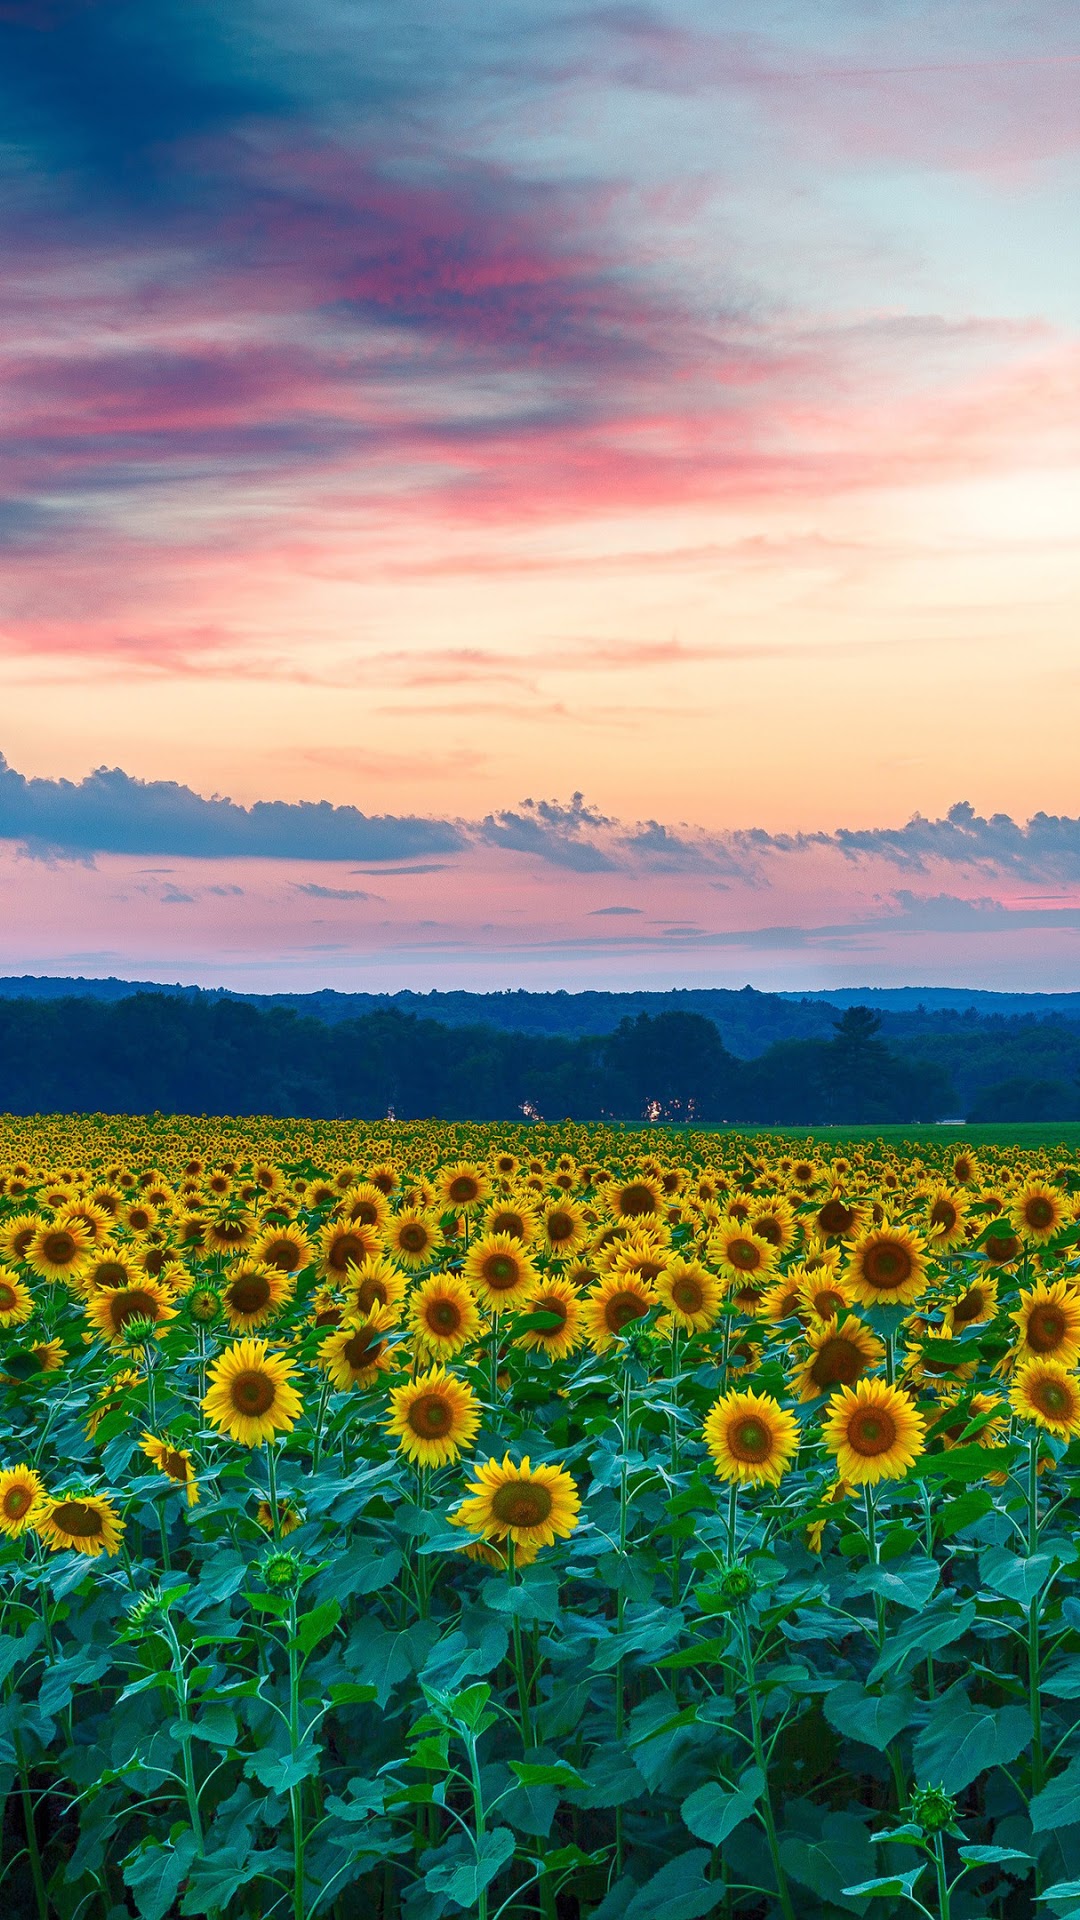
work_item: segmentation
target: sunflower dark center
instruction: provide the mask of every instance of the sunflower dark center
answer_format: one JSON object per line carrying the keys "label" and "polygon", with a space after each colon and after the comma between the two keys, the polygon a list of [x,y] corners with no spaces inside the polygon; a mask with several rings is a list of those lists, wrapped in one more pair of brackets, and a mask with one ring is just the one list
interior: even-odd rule
{"label": "sunflower dark center", "polygon": [[42,1252],[45,1259],[53,1265],[62,1266],[70,1263],[77,1253],[77,1245],[73,1236],[62,1230],[47,1233],[42,1242]]}
{"label": "sunflower dark center", "polygon": [[336,1271],[343,1271],[351,1264],[360,1264],[364,1260],[367,1250],[363,1242],[358,1236],[351,1234],[344,1234],[335,1239],[331,1246],[328,1258],[329,1265]]}
{"label": "sunflower dark center", "polygon": [[420,1222],[414,1222],[406,1225],[401,1229],[399,1237],[399,1244],[403,1251],[410,1253],[419,1253],[424,1251],[429,1243],[430,1237],[426,1228]]}
{"label": "sunflower dark center", "polygon": [[23,1517],[33,1503],[33,1490],[25,1485],[17,1484],[8,1488],[3,1499],[3,1511],[6,1518],[17,1521]]}
{"label": "sunflower dark center", "polygon": [[844,1205],[842,1201],[832,1198],[822,1206],[817,1217],[819,1226],[828,1235],[839,1235],[848,1232],[853,1225],[856,1217],[853,1210]]}
{"label": "sunflower dark center", "polygon": [[880,1291],[896,1290],[905,1284],[911,1276],[913,1269],[913,1262],[906,1248],[895,1242],[882,1242],[874,1245],[867,1250],[863,1260],[863,1274],[867,1283]]}
{"label": "sunflower dark center", "polygon": [[547,1235],[552,1244],[559,1244],[572,1238],[574,1233],[574,1219],[569,1213],[560,1209],[556,1209],[547,1215]]}
{"label": "sunflower dark center", "polygon": [[858,1379],[865,1370],[867,1363],[866,1358],[853,1342],[838,1335],[825,1341],[819,1349],[811,1369],[811,1377],[817,1386],[824,1388],[836,1385],[847,1385]]}
{"label": "sunflower dark center", "polygon": [[861,1407],[851,1416],[847,1426],[847,1441],[853,1451],[864,1457],[872,1457],[887,1451],[896,1441],[896,1426],[891,1414],[884,1407]]}
{"label": "sunflower dark center", "polygon": [[458,1176],[449,1184],[449,1196],[455,1204],[470,1204],[476,1199],[479,1191],[478,1183],[470,1176]]}
{"label": "sunflower dark center", "polygon": [[500,1523],[516,1528],[529,1528],[541,1525],[550,1517],[553,1505],[551,1493],[547,1487],[534,1481],[512,1481],[496,1489],[491,1501],[492,1513]]}
{"label": "sunflower dark center", "polygon": [[250,1315],[259,1311],[272,1301],[272,1289],[269,1280],[263,1275],[251,1274],[237,1277],[228,1288],[227,1298],[234,1311],[243,1315]]}
{"label": "sunflower dark center", "polygon": [[690,1314],[702,1311],[704,1303],[704,1289],[699,1281],[689,1276],[682,1276],[673,1283],[671,1289],[672,1302],[683,1312]]}
{"label": "sunflower dark center", "polygon": [[253,1417],[265,1414],[273,1407],[276,1396],[275,1384],[271,1377],[262,1371],[253,1369],[237,1373],[231,1384],[231,1396],[235,1407],[243,1415]]}
{"label": "sunflower dark center", "polygon": [[103,1518],[96,1508],[86,1503],[78,1501],[67,1501],[54,1508],[52,1516],[54,1523],[61,1531],[74,1538],[97,1538],[104,1532]]}
{"label": "sunflower dark center", "polygon": [[457,1303],[449,1299],[444,1298],[434,1300],[428,1304],[425,1316],[429,1328],[438,1334],[449,1335],[457,1333],[461,1326],[463,1315]]}
{"label": "sunflower dark center", "polygon": [[1043,1196],[1034,1196],[1025,1203],[1024,1216],[1028,1225],[1040,1231],[1051,1225],[1055,1218],[1055,1209],[1052,1201]]}
{"label": "sunflower dark center", "polygon": [[266,1262],[286,1274],[296,1271],[301,1262],[301,1250],[297,1243],[284,1236],[273,1241],[266,1251]]}
{"label": "sunflower dark center", "polygon": [[754,1272],[761,1266],[763,1257],[760,1249],[750,1239],[736,1238],[729,1243],[727,1251],[729,1263],[741,1272]]}
{"label": "sunflower dark center", "polygon": [[1028,1318],[1026,1333],[1028,1346],[1036,1352],[1045,1353],[1054,1351],[1061,1345],[1066,1335],[1067,1327],[1065,1317],[1059,1308],[1053,1305],[1042,1305],[1033,1309]]}
{"label": "sunflower dark center", "polygon": [[485,1263],[483,1270],[485,1281],[494,1291],[505,1290],[513,1286],[519,1277],[519,1268],[511,1256],[504,1254],[492,1255]]}
{"label": "sunflower dark center", "polygon": [[620,1291],[612,1295],[605,1303],[604,1316],[606,1326],[613,1333],[621,1332],[624,1327],[634,1321],[645,1316],[649,1310],[648,1304],[639,1294],[629,1291]]}
{"label": "sunflower dark center", "polygon": [[978,1319],[985,1310],[985,1298],[981,1288],[973,1287],[952,1307],[953,1324],[964,1325]]}
{"label": "sunflower dark center", "polygon": [[656,1207],[656,1198],[652,1189],[643,1183],[635,1183],[624,1188],[620,1197],[620,1210],[624,1215],[637,1216],[654,1212]]}
{"label": "sunflower dark center", "polygon": [[430,1392],[418,1397],[409,1408],[407,1416],[409,1426],[419,1438],[439,1439],[449,1432],[453,1423],[453,1410],[446,1398],[438,1393]]}
{"label": "sunflower dark center", "polygon": [[119,1331],[132,1319],[141,1318],[158,1321],[161,1311],[159,1303],[153,1295],[138,1289],[126,1289],[121,1296],[117,1293],[109,1303],[109,1317],[113,1326]]}
{"label": "sunflower dark center", "polygon": [[733,1423],[728,1432],[727,1438],[729,1449],[738,1461],[748,1464],[757,1464],[768,1458],[771,1445],[770,1429],[756,1416],[742,1416]]}

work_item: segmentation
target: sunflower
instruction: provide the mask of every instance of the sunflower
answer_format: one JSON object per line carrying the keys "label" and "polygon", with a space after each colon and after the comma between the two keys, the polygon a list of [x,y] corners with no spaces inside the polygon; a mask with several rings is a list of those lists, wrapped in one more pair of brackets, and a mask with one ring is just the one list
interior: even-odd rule
{"label": "sunflower", "polygon": [[36,1213],[27,1212],[11,1217],[0,1226],[0,1256],[13,1262],[25,1261],[30,1244],[43,1224]]}
{"label": "sunflower", "polygon": [[488,1207],[484,1219],[484,1234],[507,1234],[528,1247],[535,1239],[538,1228],[535,1210],[524,1201],[503,1200],[496,1201]]}
{"label": "sunflower", "polygon": [[[31,1365],[29,1377],[57,1372],[63,1369],[67,1356],[67,1350],[59,1338],[39,1343],[27,1350],[20,1350],[20,1360]],[[21,1384],[21,1379],[0,1372],[0,1380],[7,1384]]]}
{"label": "sunflower", "polygon": [[1021,1340],[1016,1357],[1021,1362],[1034,1358],[1058,1360],[1067,1367],[1074,1365],[1080,1356],[1080,1296],[1063,1280],[1050,1285],[1040,1281],[1033,1289],[1021,1291],[1019,1308],[1009,1316],[1020,1331]]}
{"label": "sunflower", "polygon": [[76,1220],[84,1226],[89,1234],[94,1245],[101,1245],[109,1236],[114,1223],[111,1214],[91,1201],[84,1200],[66,1206],[61,1217],[63,1222],[69,1219]]}
{"label": "sunflower", "polygon": [[1062,1226],[1068,1217],[1066,1198],[1059,1190],[1037,1179],[1032,1179],[1016,1194],[1010,1217],[1015,1232],[1025,1240],[1037,1244],[1046,1243]]}
{"label": "sunflower", "polygon": [[26,1247],[25,1260],[34,1272],[46,1280],[67,1282],[78,1279],[85,1267],[93,1244],[92,1236],[84,1224],[73,1220],[66,1223],[39,1224]]}
{"label": "sunflower", "polygon": [[390,1412],[385,1424],[390,1434],[397,1438],[400,1451],[418,1466],[439,1467],[458,1459],[463,1449],[474,1440],[480,1424],[479,1402],[472,1388],[452,1375],[442,1365],[436,1365],[406,1384],[390,1390]]}
{"label": "sunflower", "polygon": [[31,1317],[34,1304],[33,1297],[28,1287],[13,1273],[0,1269],[0,1330],[23,1324]]}
{"label": "sunflower", "polygon": [[963,1197],[951,1192],[946,1187],[938,1187],[929,1197],[925,1215],[926,1229],[932,1248],[935,1252],[948,1251],[964,1243],[966,1236],[965,1207]]}
{"label": "sunflower", "polygon": [[667,1310],[673,1324],[689,1332],[705,1331],[715,1324],[719,1314],[723,1288],[718,1278],[699,1262],[676,1256],[662,1270],[655,1281],[655,1289],[660,1301]]}
{"label": "sunflower", "polygon": [[485,1172],[471,1162],[459,1162],[442,1169],[437,1178],[438,1193],[448,1209],[468,1209],[486,1199],[490,1191],[490,1181]]}
{"label": "sunflower", "polygon": [[391,1347],[383,1336],[399,1319],[393,1307],[375,1307],[365,1316],[352,1317],[326,1335],[319,1346],[316,1358],[318,1364],[336,1388],[343,1391],[368,1388],[376,1382],[380,1372],[393,1370],[396,1364]]}
{"label": "sunflower", "polygon": [[385,1229],[385,1245],[390,1254],[404,1266],[411,1270],[416,1270],[428,1264],[436,1253],[440,1239],[438,1223],[432,1215],[423,1209],[413,1207],[393,1216]]}
{"label": "sunflower", "polygon": [[457,1522],[489,1542],[512,1541],[516,1553],[520,1547],[533,1548],[555,1544],[557,1538],[568,1538],[580,1520],[580,1499],[574,1480],[562,1467],[555,1464],[532,1466],[529,1455],[516,1465],[507,1452],[501,1464],[491,1458],[477,1466],[475,1478],[467,1484],[470,1497],[464,1500],[454,1516]]}
{"label": "sunflower", "polygon": [[865,1204],[853,1199],[847,1200],[835,1189],[831,1196],[810,1215],[814,1231],[824,1239],[848,1239],[860,1234],[869,1222],[869,1210]]}
{"label": "sunflower", "polygon": [[290,1225],[269,1227],[257,1240],[252,1248],[252,1255],[258,1261],[287,1275],[296,1275],[311,1263],[313,1256],[310,1242],[300,1227]]}
{"label": "sunflower", "polygon": [[157,1225],[159,1217],[158,1210],[145,1199],[140,1199],[127,1204],[121,1212],[121,1220],[135,1235],[143,1235],[149,1232]]}
{"label": "sunflower", "polygon": [[115,1555],[119,1549],[125,1524],[107,1498],[87,1493],[76,1492],[55,1497],[44,1497],[32,1511],[31,1523],[35,1532],[45,1541],[51,1550],[72,1550],[87,1557],[96,1557],[102,1554]]}
{"label": "sunflower", "polygon": [[147,1278],[139,1283],[121,1287],[100,1289],[87,1300],[85,1311],[87,1318],[100,1334],[115,1344],[123,1343],[125,1330],[129,1322],[138,1320],[149,1321],[164,1331],[165,1325],[177,1316],[171,1294],[158,1283]]}
{"label": "sunflower", "polygon": [[798,1390],[800,1401],[806,1403],[841,1386],[851,1386],[865,1373],[881,1364],[885,1356],[884,1346],[861,1320],[850,1314],[841,1322],[839,1318],[812,1322],[806,1333],[808,1352],[806,1358],[797,1366],[791,1385]]}
{"label": "sunflower", "polygon": [[947,1323],[951,1334],[970,1326],[988,1323],[994,1319],[997,1309],[998,1284],[996,1280],[979,1279],[974,1281],[958,1299],[947,1306]]}
{"label": "sunflower", "polygon": [[488,1235],[476,1242],[470,1251],[464,1265],[463,1278],[473,1288],[481,1303],[492,1313],[497,1313],[509,1306],[519,1306],[539,1277],[533,1262],[522,1245],[508,1234]]}
{"label": "sunflower", "polygon": [[919,1297],[926,1287],[926,1268],[921,1244],[911,1232],[901,1227],[884,1226],[871,1229],[852,1244],[844,1281],[857,1303],[864,1305],[889,1304],[909,1304]]}
{"label": "sunflower", "polygon": [[381,1237],[375,1229],[361,1223],[346,1223],[331,1220],[320,1232],[318,1242],[318,1273],[330,1282],[341,1283],[350,1268],[358,1268],[381,1252]]}
{"label": "sunflower", "polygon": [[395,1263],[380,1254],[353,1269],[348,1276],[347,1286],[354,1310],[362,1316],[377,1306],[390,1306],[399,1310],[403,1303],[406,1291],[406,1276]]}
{"label": "sunflower", "polygon": [[770,1281],[776,1265],[777,1251],[771,1244],[740,1221],[729,1216],[715,1229],[708,1242],[708,1253],[724,1278],[733,1283],[751,1282],[759,1286]]}
{"label": "sunflower", "polygon": [[613,1186],[608,1197],[613,1213],[620,1219],[639,1219],[653,1215],[660,1211],[664,1197],[662,1182],[654,1175],[643,1170],[623,1184]]}
{"label": "sunflower", "polygon": [[847,1312],[853,1303],[849,1293],[843,1282],[831,1274],[830,1269],[804,1271],[799,1279],[800,1311],[817,1320],[832,1320]]}
{"label": "sunflower", "polygon": [[221,1298],[230,1329],[234,1332],[248,1332],[270,1319],[292,1298],[295,1288],[292,1278],[277,1268],[246,1258],[235,1265],[221,1284]]}
{"label": "sunflower", "polygon": [[862,1378],[853,1387],[843,1387],[833,1396],[823,1430],[824,1445],[836,1457],[838,1475],[854,1486],[903,1477],[924,1450],[925,1421],[908,1394],[882,1380]]}
{"label": "sunflower", "polygon": [[524,1305],[526,1316],[538,1313],[551,1316],[557,1321],[552,1327],[530,1329],[517,1336],[514,1344],[524,1349],[545,1352],[551,1360],[562,1360],[581,1343],[581,1302],[576,1288],[566,1278],[550,1278],[541,1282],[529,1295]]}
{"label": "sunflower", "polygon": [[34,1509],[46,1495],[45,1485],[38,1473],[28,1466],[22,1465],[12,1469],[0,1470],[0,1533],[16,1539],[33,1524]]}
{"label": "sunflower", "polygon": [[561,1260],[569,1259],[582,1251],[589,1239],[585,1215],[581,1208],[567,1199],[561,1199],[541,1208],[539,1223],[544,1242],[551,1257]]}
{"label": "sunflower", "polygon": [[108,1241],[99,1245],[91,1256],[81,1275],[81,1284],[89,1293],[102,1288],[123,1288],[137,1283],[145,1273],[145,1268],[139,1265],[122,1250]]}
{"label": "sunflower", "polygon": [[[283,1538],[303,1525],[303,1517],[299,1510],[288,1500],[279,1500],[277,1509],[278,1537]],[[259,1503],[256,1513],[256,1521],[267,1533],[274,1532],[274,1517],[268,1501],[264,1500]]]}
{"label": "sunflower", "polygon": [[588,1337],[595,1353],[604,1353],[637,1321],[644,1318],[657,1303],[657,1294],[654,1286],[636,1274],[609,1274],[582,1299],[582,1315]]}
{"label": "sunflower", "polygon": [[247,1208],[211,1213],[204,1222],[204,1244],[213,1253],[224,1254],[247,1251],[256,1239],[255,1218]]}
{"label": "sunflower", "polygon": [[210,1387],[200,1405],[211,1425],[242,1445],[257,1446],[274,1439],[278,1431],[291,1432],[302,1410],[301,1397],[291,1383],[296,1371],[293,1365],[260,1339],[241,1339],[223,1351],[210,1367]]}
{"label": "sunflower", "polygon": [[162,1475],[186,1490],[188,1506],[193,1506],[199,1502],[199,1489],[188,1450],[174,1448],[167,1439],[145,1433],[140,1442],[140,1448]]}
{"label": "sunflower", "polygon": [[632,1275],[651,1285],[655,1284],[671,1258],[669,1246],[663,1241],[651,1234],[634,1232],[620,1243],[613,1243],[601,1256],[599,1264],[605,1272],[621,1276]]}
{"label": "sunflower", "polygon": [[1029,1360],[1017,1369],[1010,1397],[1010,1406],[1016,1415],[1061,1438],[1068,1439],[1080,1434],[1080,1379],[1059,1361],[1038,1358]]}
{"label": "sunflower", "polygon": [[787,1252],[794,1246],[798,1230],[794,1210],[788,1201],[776,1197],[760,1210],[752,1208],[749,1223],[753,1232],[767,1241],[782,1254]]}
{"label": "sunflower", "polygon": [[340,1218],[347,1223],[368,1226],[381,1233],[390,1214],[389,1204],[385,1196],[370,1183],[361,1182],[349,1187],[342,1196],[338,1210]]}
{"label": "sunflower", "polygon": [[797,1275],[790,1272],[759,1296],[756,1309],[759,1316],[774,1323],[779,1323],[805,1309]]}
{"label": "sunflower", "polygon": [[719,1478],[746,1484],[777,1484],[796,1454],[799,1443],[799,1425],[794,1415],[783,1409],[771,1395],[745,1389],[728,1392],[715,1401],[704,1423],[704,1438]]}
{"label": "sunflower", "polygon": [[453,1275],[438,1275],[421,1282],[409,1297],[408,1323],[419,1347],[430,1353],[451,1357],[476,1340],[481,1330],[481,1320],[472,1291],[461,1277]]}
{"label": "sunflower", "polygon": [[994,1229],[982,1239],[979,1250],[986,1266],[995,1268],[1013,1267],[1023,1255],[1023,1243],[1012,1230],[1009,1221],[994,1222]]}

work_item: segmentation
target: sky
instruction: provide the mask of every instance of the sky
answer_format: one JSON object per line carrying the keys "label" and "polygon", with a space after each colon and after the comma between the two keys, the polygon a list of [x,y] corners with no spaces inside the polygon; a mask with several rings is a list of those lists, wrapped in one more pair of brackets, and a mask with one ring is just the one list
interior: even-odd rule
{"label": "sky", "polygon": [[1079,21],[1065,0],[736,0],[609,4],[484,0],[0,0],[0,972],[107,974],[264,988],[940,984],[1057,990],[1080,985],[1080,485]]}

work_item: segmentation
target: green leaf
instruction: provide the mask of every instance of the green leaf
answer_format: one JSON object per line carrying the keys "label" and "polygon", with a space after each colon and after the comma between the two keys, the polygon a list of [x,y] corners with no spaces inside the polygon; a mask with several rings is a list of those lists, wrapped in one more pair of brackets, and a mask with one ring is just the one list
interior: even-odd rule
{"label": "green leaf", "polygon": [[706,1870],[711,1866],[712,1854],[707,1848],[695,1848],[669,1861],[634,1894],[623,1911],[622,1920],[656,1920],[659,1914],[666,1920],[701,1920],[702,1916],[713,1913],[726,1897],[726,1888],[720,1880],[706,1880]]}
{"label": "green leaf", "polygon": [[988,1513],[993,1505],[992,1495],[984,1488],[973,1487],[945,1503],[939,1511],[937,1518],[937,1531],[940,1538],[944,1539],[952,1537]]}
{"label": "green leaf", "polygon": [[521,1785],[582,1788],[586,1783],[581,1773],[568,1763],[559,1761],[551,1764],[512,1761],[508,1763]]}
{"label": "green leaf", "polygon": [[916,1739],[913,1751],[917,1776],[942,1787],[949,1795],[958,1793],[995,1765],[1008,1765],[1020,1755],[1031,1742],[1031,1720],[1026,1709],[1015,1706],[996,1708],[969,1705],[963,1695],[952,1690],[938,1700],[925,1726]]}
{"label": "green leaf", "polygon": [[189,1831],[180,1833],[174,1846],[166,1847],[153,1840],[146,1842],[124,1860],[122,1869],[124,1881],[131,1891],[141,1920],[165,1920],[173,1906],[196,1852],[194,1835]]}
{"label": "green leaf", "polygon": [[341,1606],[337,1599],[331,1599],[322,1603],[301,1617],[297,1623],[296,1642],[303,1654],[310,1654],[319,1642],[333,1632],[341,1617]]}
{"label": "green leaf", "polygon": [[1033,1829],[1036,1833],[1050,1831],[1075,1820],[1078,1794],[1080,1796],[1080,1756],[1076,1756],[1030,1803],[1029,1813]]}
{"label": "green leaf", "polygon": [[922,1456],[910,1471],[909,1478],[913,1480],[930,1479],[951,1479],[962,1482],[981,1481],[988,1473],[1007,1469],[1017,1450],[1006,1446],[987,1448],[976,1445],[962,1445],[947,1450],[940,1454],[927,1454]]}
{"label": "green leaf", "polygon": [[925,1868],[921,1866],[902,1874],[873,1879],[843,1888],[843,1896],[858,1898],[864,1897],[901,1896],[912,1898],[915,1885]]}
{"label": "green leaf", "polygon": [[825,1718],[843,1736],[863,1743],[881,1753],[897,1734],[910,1724],[916,1712],[916,1697],[910,1689],[901,1688],[877,1694],[868,1691],[856,1681],[847,1681],[834,1688],[822,1701]]}
{"label": "green leaf", "polygon": [[1041,1682],[1041,1690],[1055,1698],[1070,1699],[1080,1698],[1080,1660],[1074,1659],[1058,1669],[1052,1674],[1043,1678]]}
{"label": "green leaf", "polygon": [[857,1576],[851,1576],[851,1591],[874,1593],[911,1611],[921,1611],[927,1605],[939,1584],[940,1570],[932,1559],[914,1558],[896,1566],[868,1566]]}
{"label": "green leaf", "polygon": [[263,1751],[250,1756],[245,1763],[244,1772],[248,1778],[257,1778],[268,1791],[281,1794],[304,1779],[318,1773],[321,1753],[313,1744],[305,1744],[294,1752],[279,1755],[269,1751]]}
{"label": "green leaf", "polygon": [[481,1837],[475,1858],[444,1863],[431,1868],[425,1875],[424,1884],[429,1892],[441,1894],[465,1909],[475,1906],[479,1895],[491,1882],[517,1851],[515,1836],[509,1828],[501,1826],[486,1833]]}
{"label": "green leaf", "polygon": [[1025,1862],[1025,1875],[1031,1871],[1034,1863],[1031,1855],[1023,1851],[989,1845],[987,1846],[962,1846],[958,1848],[959,1857],[968,1865],[999,1865],[1008,1862]]}
{"label": "green leaf", "polygon": [[959,1604],[950,1596],[943,1596],[922,1614],[906,1622],[888,1638],[869,1675],[870,1682],[874,1683],[901,1666],[910,1658],[922,1657],[956,1641],[969,1631],[976,1618],[975,1603],[969,1600]]}
{"label": "green leaf", "polygon": [[1053,1552],[1041,1551],[1025,1558],[1003,1545],[986,1548],[980,1556],[979,1564],[981,1581],[993,1591],[1025,1607],[1040,1593],[1059,1563],[1057,1556]]}
{"label": "green leaf", "polygon": [[1057,1882],[1035,1899],[1039,1902],[1052,1902],[1059,1906],[1065,1905],[1067,1916],[1080,1909],[1080,1881]]}
{"label": "green leaf", "polygon": [[671,1670],[715,1664],[721,1659],[728,1645],[727,1638],[711,1638],[697,1641],[693,1644],[663,1657],[655,1663],[660,1670]]}
{"label": "green leaf", "polygon": [[43,1629],[40,1622],[31,1622],[22,1634],[7,1636],[0,1636],[0,1684],[19,1662],[28,1658],[42,1638]]}
{"label": "green leaf", "polygon": [[370,1703],[376,1699],[377,1691],[374,1686],[350,1682],[335,1682],[328,1689],[328,1696],[333,1706],[337,1707]]}
{"label": "green leaf", "polygon": [[872,1873],[874,1865],[872,1848],[863,1822],[853,1815],[833,1812],[824,1816],[820,1823],[820,1837],[812,1841],[789,1833],[781,1839],[781,1858],[789,1874],[829,1904],[843,1897],[846,1886]]}
{"label": "green leaf", "polygon": [[278,1869],[291,1869],[292,1857],[284,1848],[275,1848],[255,1853],[234,1847],[221,1849],[203,1861],[194,1863],[190,1874],[188,1891],[181,1905],[181,1914],[202,1916],[213,1915],[226,1908],[236,1892],[243,1886]]}
{"label": "green leaf", "polygon": [[744,1771],[735,1790],[728,1789],[715,1782],[706,1783],[690,1794],[682,1803],[681,1812],[683,1820],[692,1833],[712,1847],[720,1846],[734,1830],[753,1814],[764,1787],[764,1776],[758,1768],[752,1767]]}
{"label": "green leaf", "polygon": [[194,1735],[212,1745],[224,1748],[234,1748],[238,1738],[238,1727],[235,1713],[225,1702],[212,1701],[202,1707],[193,1724]]}

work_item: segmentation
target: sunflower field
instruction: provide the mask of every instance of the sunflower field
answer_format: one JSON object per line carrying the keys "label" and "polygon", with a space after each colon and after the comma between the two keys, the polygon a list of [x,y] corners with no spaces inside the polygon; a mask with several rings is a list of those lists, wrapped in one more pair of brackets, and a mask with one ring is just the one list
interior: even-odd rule
{"label": "sunflower field", "polygon": [[5,1912],[35,1920],[443,1919],[613,1920],[927,1915],[952,1920],[1080,1915],[1080,1166],[1073,1152],[866,1139],[840,1147],[771,1136],[576,1127],[177,1120],[11,1119],[0,1126],[0,1885]]}

